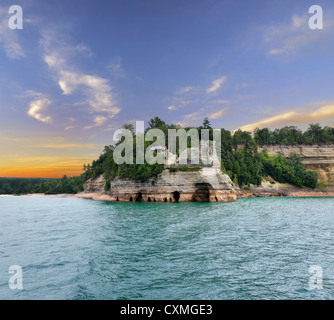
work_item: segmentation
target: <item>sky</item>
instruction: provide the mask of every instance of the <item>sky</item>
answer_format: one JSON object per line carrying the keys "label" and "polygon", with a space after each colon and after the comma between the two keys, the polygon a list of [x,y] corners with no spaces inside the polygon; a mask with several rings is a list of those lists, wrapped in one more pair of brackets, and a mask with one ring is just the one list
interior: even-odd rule
{"label": "sky", "polygon": [[[296,125],[304,131],[310,122],[334,127],[334,1],[280,0],[101,0],[2,0],[0,4],[0,177],[58,177],[80,175],[84,164],[98,158],[105,145],[113,144],[113,133],[124,124],[133,124],[137,121],[146,121],[156,116],[167,122],[184,126],[199,126],[207,116],[213,128],[224,128],[232,131],[240,128],[251,132],[257,127],[277,128],[288,125]],[[315,4],[321,6],[323,13],[323,29],[309,29],[309,7]],[[7,12],[12,5],[21,5],[23,13],[23,28],[11,30],[8,23],[13,14]]]}

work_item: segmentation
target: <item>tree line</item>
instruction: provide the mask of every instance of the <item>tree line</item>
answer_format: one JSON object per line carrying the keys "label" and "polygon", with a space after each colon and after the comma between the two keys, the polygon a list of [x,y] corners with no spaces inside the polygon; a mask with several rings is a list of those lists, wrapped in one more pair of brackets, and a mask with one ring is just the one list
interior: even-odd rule
{"label": "tree line", "polygon": [[286,126],[279,129],[271,130],[267,128],[259,129],[255,129],[254,134],[254,139],[258,145],[299,145],[326,144],[334,144],[334,128],[326,126],[322,127],[318,124],[310,124],[308,128],[305,132],[294,126]]}
{"label": "tree line", "polygon": [[83,174],[76,177],[68,177],[65,175],[61,178],[52,179],[36,178],[0,178],[0,194],[13,194],[17,195],[37,193],[52,194],[75,194],[82,191],[85,181],[87,181],[87,174]]}

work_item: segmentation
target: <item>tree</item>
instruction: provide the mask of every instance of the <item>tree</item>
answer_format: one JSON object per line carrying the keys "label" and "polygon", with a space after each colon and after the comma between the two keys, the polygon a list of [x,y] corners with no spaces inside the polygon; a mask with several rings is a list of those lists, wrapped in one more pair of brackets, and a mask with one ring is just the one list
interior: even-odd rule
{"label": "tree", "polygon": [[124,124],[123,126],[123,130],[124,129],[131,131],[133,135],[135,133],[134,126],[131,124]]}
{"label": "tree", "polygon": [[208,118],[206,116],[203,121],[203,128],[206,129],[211,129],[211,124]]}
{"label": "tree", "polygon": [[166,123],[158,117],[155,117],[148,122],[150,128],[164,128],[166,127]]}
{"label": "tree", "polygon": [[305,131],[304,135],[308,138],[310,139],[311,143],[315,143],[324,142],[323,140],[322,142],[322,128],[319,123],[315,124],[310,124],[308,129]]}
{"label": "tree", "polygon": [[104,188],[105,191],[109,191],[111,187],[111,185],[110,180],[106,180]]}
{"label": "tree", "polygon": [[260,129],[256,128],[254,131],[254,138],[257,144],[260,145],[269,145],[271,142],[271,135],[272,135],[271,131],[267,128]]}
{"label": "tree", "polygon": [[234,133],[232,140],[233,140],[233,145],[236,150],[237,148],[237,146],[240,145],[246,145],[247,141],[248,143],[252,140],[251,133],[246,131],[243,131],[239,129]]}

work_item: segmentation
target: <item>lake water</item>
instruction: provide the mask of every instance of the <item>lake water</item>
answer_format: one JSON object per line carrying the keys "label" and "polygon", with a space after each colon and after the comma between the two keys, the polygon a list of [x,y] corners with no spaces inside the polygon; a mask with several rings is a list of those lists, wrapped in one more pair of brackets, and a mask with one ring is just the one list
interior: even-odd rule
{"label": "lake water", "polygon": [[[67,197],[0,197],[0,299],[215,299],[334,299],[334,198],[265,198],[241,199],[233,203],[114,203]],[[23,290],[9,289],[9,268],[13,265],[21,265],[23,276]],[[319,282],[314,281],[309,269],[312,265],[322,271],[322,290]]]}

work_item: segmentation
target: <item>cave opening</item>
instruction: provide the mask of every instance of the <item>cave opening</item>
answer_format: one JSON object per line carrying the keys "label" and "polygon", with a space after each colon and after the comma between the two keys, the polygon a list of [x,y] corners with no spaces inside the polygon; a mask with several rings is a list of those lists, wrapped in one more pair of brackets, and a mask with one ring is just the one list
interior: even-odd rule
{"label": "cave opening", "polygon": [[[210,202],[210,190],[214,189],[213,188],[211,184],[207,183],[197,183],[196,185],[195,183],[196,190],[192,197],[192,202]],[[216,200],[217,202],[217,199]]]}
{"label": "cave opening", "polygon": [[172,192],[172,195],[175,202],[178,202],[180,198],[180,192],[176,191]]}
{"label": "cave opening", "polygon": [[136,202],[142,202],[143,200],[142,193],[140,192],[138,192],[135,199]]}

